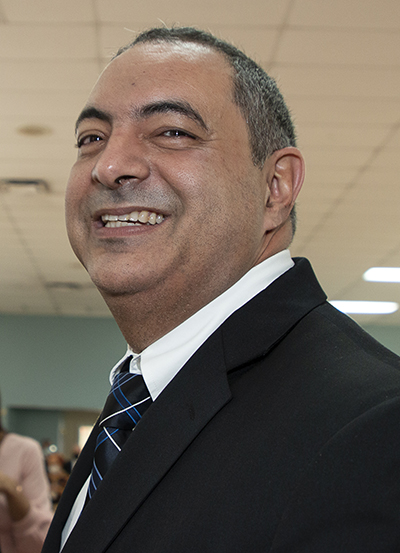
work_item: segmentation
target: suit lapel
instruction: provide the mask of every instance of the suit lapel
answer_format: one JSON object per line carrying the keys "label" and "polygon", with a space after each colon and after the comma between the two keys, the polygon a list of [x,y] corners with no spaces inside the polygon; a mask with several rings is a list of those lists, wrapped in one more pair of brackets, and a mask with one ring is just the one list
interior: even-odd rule
{"label": "suit lapel", "polygon": [[76,526],[63,549],[63,553],[74,553],[87,547],[91,553],[105,551],[114,538],[193,440],[209,421],[231,399],[221,341],[221,334],[217,331],[198,351],[181,370],[157,399],[149,408],[107,474],[102,484],[84,510]]}
{"label": "suit lapel", "polygon": [[[85,548],[92,553],[99,553],[107,550],[108,546],[202,429],[232,397],[226,374],[265,355],[310,311],[327,300],[319,285],[308,261],[296,260],[296,267],[288,271],[252,300],[232,315],[203,345],[180,371],[148,410],[119,455],[93,498],[86,507],[63,549],[63,553],[74,553]],[[91,455],[82,460],[71,488],[75,490],[65,502],[61,519],[66,519],[64,512],[69,510],[76,494],[90,472],[92,445],[87,448]]]}
{"label": "suit lapel", "polygon": [[312,310],[326,301],[326,296],[319,284],[308,260],[302,258],[294,259],[296,266],[286,272],[276,280],[266,289],[229,317],[221,327],[227,369],[228,373],[266,355],[298,322]]}
{"label": "suit lapel", "polygon": [[97,437],[98,429],[97,422],[93,430],[80,454],[68,481],[54,516],[43,548],[42,553],[58,551],[60,547],[60,543],[61,533],[67,520],[77,495],[84,484],[91,470],[93,461],[93,454]]}

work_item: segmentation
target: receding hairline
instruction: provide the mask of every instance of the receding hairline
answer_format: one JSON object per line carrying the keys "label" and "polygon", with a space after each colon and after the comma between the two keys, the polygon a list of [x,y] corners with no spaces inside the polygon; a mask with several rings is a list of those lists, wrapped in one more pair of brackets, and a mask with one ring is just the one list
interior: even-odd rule
{"label": "receding hairline", "polygon": [[[234,81],[236,74],[234,65],[228,55],[218,48],[210,44],[205,44],[197,42],[194,40],[176,38],[178,39],[169,40],[165,38],[156,38],[147,41],[133,42],[119,49],[119,51],[110,59],[110,64],[123,55],[133,50],[141,48],[145,48],[149,49],[153,46],[165,47],[170,49],[175,47],[177,54],[179,49],[184,51],[186,49],[189,54],[189,50],[195,51],[195,53],[199,55],[199,59],[197,61],[201,61],[200,55],[202,50],[205,55],[208,54],[215,55],[218,60],[219,58],[227,70],[227,74],[231,81],[233,89],[235,85]],[[193,55],[193,59],[187,61],[196,61]]]}
{"label": "receding hairline", "polygon": [[182,49],[184,48],[196,50],[199,55],[202,49],[205,54],[215,55],[223,64],[227,70],[227,76],[229,77],[231,85],[231,100],[235,103],[234,93],[235,87],[236,69],[231,59],[223,50],[212,44],[199,42],[194,39],[187,38],[174,37],[170,39],[167,37],[159,37],[146,40],[136,42],[134,41],[120,48],[117,53],[112,56],[110,63],[111,63],[118,59],[122,55],[130,51],[140,47],[147,48],[151,47],[152,45],[170,47],[170,48],[174,47]]}

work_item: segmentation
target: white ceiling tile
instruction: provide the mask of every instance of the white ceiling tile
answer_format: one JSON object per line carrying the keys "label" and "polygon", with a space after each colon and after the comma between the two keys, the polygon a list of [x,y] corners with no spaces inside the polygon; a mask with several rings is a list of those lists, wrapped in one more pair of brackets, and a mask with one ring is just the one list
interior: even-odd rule
{"label": "white ceiling tile", "polygon": [[183,25],[205,26],[208,28],[213,25],[227,26],[232,25],[258,25],[262,24],[270,26],[280,25],[284,20],[290,0],[252,0],[251,9],[240,0],[204,0],[200,3],[196,0],[177,0],[167,3],[163,0],[137,0],[133,2],[129,0],[119,0],[112,2],[108,0],[96,0],[99,16],[102,22],[119,22],[130,28],[139,29],[143,24],[155,26],[176,24]]}
{"label": "white ceiling tile", "polygon": [[309,124],[323,124],[327,127],[333,125],[351,125],[355,128],[366,125],[392,125],[394,121],[400,120],[400,98],[388,98],[380,99],[357,97],[350,98],[336,97],[333,91],[332,95],[325,97],[317,97],[311,93],[309,96],[298,96],[295,91],[291,95],[287,95],[287,101],[292,110],[293,115],[298,127],[299,134],[301,139],[302,126]]}
{"label": "white ceiling tile", "polygon": [[[372,168],[380,169],[384,169],[388,168],[392,169],[397,170],[398,174],[400,174],[400,153],[398,149],[391,148],[389,149],[384,149],[376,155],[371,165]],[[400,180],[399,176],[396,181]]]}
{"label": "white ceiling tile", "polygon": [[38,90],[42,91],[51,90],[78,90],[87,92],[90,91],[99,73],[97,60],[58,60],[47,59],[49,60],[5,59],[0,58],[0,90]]}
{"label": "white ceiling tile", "polygon": [[364,148],[362,147],[372,148],[381,142],[388,135],[388,126],[367,126],[366,124],[358,126],[350,125],[328,125],[322,124],[317,125],[305,124],[301,126],[301,135],[299,141],[299,146],[307,148],[317,147],[350,148]]}
{"label": "white ceiling tile", "polygon": [[67,25],[63,26],[45,25],[34,25],[23,24],[19,25],[3,25],[0,34],[0,57],[7,59],[43,59],[47,60],[56,59],[62,60],[73,59],[90,59],[96,57],[96,39],[94,26],[86,25]]}
{"label": "white ceiling tile", "polygon": [[79,0],[34,0],[2,0],[2,9],[7,21],[22,23],[20,22],[39,23],[44,22],[59,23],[82,22],[90,22],[94,20],[94,14],[91,2]]}
{"label": "white ceiling tile", "polygon": [[307,164],[314,168],[323,167],[335,167],[339,164],[343,169],[358,167],[362,167],[368,160],[371,154],[371,149],[367,148],[345,148],[333,147],[329,148],[317,147],[308,147],[303,149],[307,160]]}
{"label": "white ceiling tile", "polygon": [[15,148],[18,148],[19,155],[27,160],[50,157],[55,160],[64,158],[66,152],[70,152],[74,147],[72,140],[61,139],[59,140],[47,136],[39,137],[28,137],[18,136],[12,144],[0,140],[0,146],[1,158],[11,159],[15,152]]}
{"label": "white ceiling tile", "polygon": [[322,167],[319,165],[314,166],[308,159],[307,153],[305,154],[306,168],[306,174],[305,183],[303,187],[304,188],[310,187],[311,190],[318,189],[320,186],[334,184],[332,185],[340,184],[344,185],[347,183],[351,182],[357,177],[359,170],[357,166],[345,168],[339,164],[334,167]]}
{"label": "white ceiling tile", "polygon": [[301,63],[354,65],[398,67],[400,63],[400,34],[396,32],[380,31],[356,31],[352,29],[340,29],[336,30],[322,29],[288,29],[282,35],[276,57],[277,63]]}
{"label": "white ceiling tile", "polygon": [[63,199],[63,195],[70,169],[75,160],[76,156],[75,149],[71,148],[70,152],[65,154],[63,160],[55,160],[43,159],[28,160],[25,158],[16,157],[12,160],[0,157],[0,178],[9,178],[13,177],[24,178],[45,178],[49,183],[53,194],[56,187],[56,194]]}
{"label": "white ceiling tile", "polygon": [[19,148],[19,154],[27,160],[50,157],[55,160],[64,158],[65,153],[73,149],[73,143],[63,140],[50,140],[45,137],[41,138],[32,139],[21,137],[11,145],[0,140],[0,144],[1,158],[11,159],[15,152],[15,147]]}
{"label": "white ceiling tile", "polygon": [[18,118],[25,117],[28,124],[32,117],[36,121],[39,116],[44,123],[48,118],[53,118],[62,113],[64,117],[71,118],[72,127],[79,113],[85,104],[87,97],[86,92],[64,91],[31,91],[20,90],[16,91],[0,91],[0,117],[9,118],[13,116]]}
{"label": "white ceiling tile", "polygon": [[288,23],[293,26],[315,26],[345,28],[360,28],[373,30],[378,29],[399,29],[400,25],[400,3],[396,0],[336,0],[332,2],[317,0],[294,0]]}
{"label": "white ceiling tile", "polygon": [[37,271],[31,259],[26,255],[27,251],[23,244],[15,248],[15,258],[8,257],[7,262],[4,266],[6,269],[2,275],[2,283],[6,286],[10,287],[13,286],[17,288],[26,286],[29,291],[30,285],[36,285],[40,284]]}
{"label": "white ceiling tile", "polygon": [[3,24],[5,24],[7,21],[6,16],[3,9],[2,3],[0,1],[0,25]]}
{"label": "white ceiling tile", "polygon": [[272,77],[276,79],[285,96],[309,96],[314,97],[325,96],[330,100],[342,97],[350,98],[354,97],[360,100],[371,98],[375,98],[377,103],[399,98],[400,82],[400,68],[374,68],[357,67],[304,64],[299,63],[295,65],[274,65],[270,72]]}
{"label": "white ceiling tile", "polygon": [[396,150],[394,151],[400,152],[400,125],[398,125],[393,129],[393,133],[385,147],[388,150]]}
{"label": "white ceiling tile", "polygon": [[30,314],[42,314],[53,315],[62,314],[56,312],[52,303],[49,299],[47,294],[44,290],[40,291],[31,285],[30,287],[23,287],[19,289],[11,289],[7,287],[4,291],[0,298],[0,312],[5,313],[12,313],[25,315]]}
{"label": "white ceiling tile", "polygon": [[71,290],[55,289],[52,293],[60,309],[64,315],[96,316],[107,317],[111,316],[107,307],[99,293],[96,289],[83,289],[75,291]]}

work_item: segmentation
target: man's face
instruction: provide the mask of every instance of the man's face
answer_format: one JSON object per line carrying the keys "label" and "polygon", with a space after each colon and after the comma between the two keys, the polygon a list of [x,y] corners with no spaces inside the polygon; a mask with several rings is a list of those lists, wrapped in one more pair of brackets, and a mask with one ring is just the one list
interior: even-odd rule
{"label": "man's face", "polygon": [[149,43],[136,46],[116,58],[105,70],[93,90],[77,124],[78,157],[69,177],[66,199],[67,228],[72,247],[103,295],[108,296],[157,291],[171,294],[192,312],[221,293],[258,262],[265,247],[265,207],[267,192],[265,173],[253,165],[245,121],[232,99],[231,69],[222,56],[203,47],[191,44],[177,45]]}

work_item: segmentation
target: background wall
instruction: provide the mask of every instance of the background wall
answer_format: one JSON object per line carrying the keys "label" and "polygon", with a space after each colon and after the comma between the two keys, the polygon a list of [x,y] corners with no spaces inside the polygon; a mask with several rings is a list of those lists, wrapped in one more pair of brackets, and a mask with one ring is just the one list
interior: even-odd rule
{"label": "background wall", "polygon": [[[113,318],[87,318],[7,315],[0,315],[0,349],[1,353],[0,382],[4,408],[11,407],[38,407],[57,410],[78,409],[96,410],[101,408],[108,389],[108,375],[111,368],[125,352],[126,344]],[[363,327],[387,347],[400,355],[400,329],[396,326],[370,326]]]}
{"label": "background wall", "polygon": [[0,384],[3,401],[3,408],[8,406],[43,407],[51,409],[101,409],[108,388],[108,374],[111,368],[125,352],[126,344],[113,318],[90,318],[0,315],[0,349],[1,353]]}
{"label": "background wall", "polygon": [[56,444],[60,450],[68,454],[76,441],[79,424],[92,424],[102,407],[109,388],[108,377],[110,369],[125,352],[126,344],[113,318],[94,318],[0,315],[0,387],[2,398],[3,421],[8,430],[31,436],[39,441],[46,440]]}
{"label": "background wall", "polygon": [[[9,430],[32,436],[40,441],[47,439],[58,445],[61,450],[68,452],[75,441],[79,420],[83,424],[90,424],[102,407],[109,388],[108,375],[111,368],[125,352],[126,344],[113,318],[95,318],[36,316],[0,315],[0,349],[1,353],[0,384],[5,422]],[[363,327],[387,347],[400,355],[400,330],[397,326],[370,326]],[[71,418],[78,419],[72,426],[67,423]]]}

